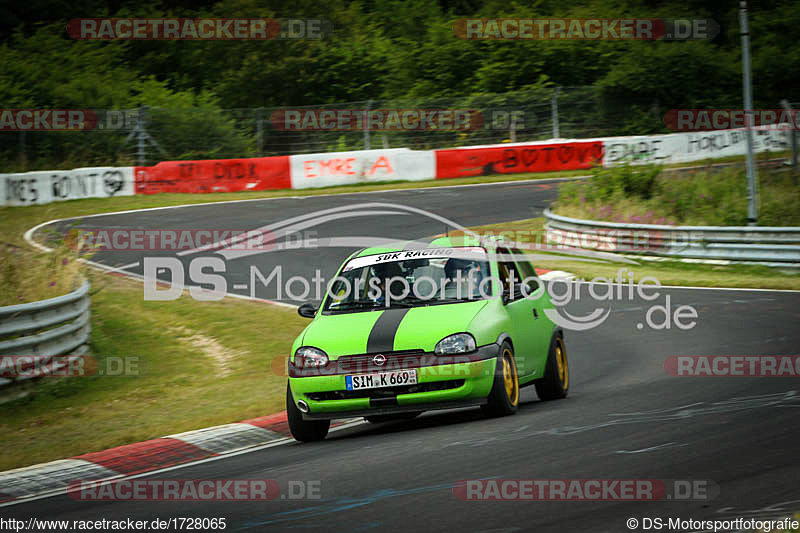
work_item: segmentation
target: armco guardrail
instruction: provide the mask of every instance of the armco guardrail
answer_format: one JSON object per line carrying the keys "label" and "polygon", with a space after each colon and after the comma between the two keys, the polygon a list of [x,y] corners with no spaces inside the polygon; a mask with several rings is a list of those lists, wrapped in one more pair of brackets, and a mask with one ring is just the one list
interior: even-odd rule
{"label": "armco guardrail", "polygon": [[66,295],[30,303],[0,307],[0,377],[0,387],[4,387],[39,376],[57,372],[85,353],[90,331],[90,309],[89,282],[85,281],[80,288]]}
{"label": "armco guardrail", "polygon": [[683,258],[760,262],[767,263],[800,264],[800,227],[702,226],[678,226],[635,224],[578,219],[555,214],[548,209],[543,212],[547,221],[545,227],[548,242],[567,247],[578,247],[618,253],[654,255]]}

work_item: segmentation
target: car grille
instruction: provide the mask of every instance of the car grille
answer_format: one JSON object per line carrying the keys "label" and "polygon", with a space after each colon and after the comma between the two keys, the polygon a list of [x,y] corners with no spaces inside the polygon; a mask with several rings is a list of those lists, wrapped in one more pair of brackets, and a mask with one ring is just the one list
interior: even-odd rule
{"label": "car grille", "polygon": [[389,387],[351,391],[331,391],[312,393],[306,394],[310,399],[316,401],[337,400],[361,398],[388,398],[395,397],[400,394],[405,394],[423,392],[428,392],[452,389],[460,387],[466,382],[461,378],[460,380],[446,380],[394,387]]}
{"label": "car grille", "polygon": [[[433,353],[420,350],[393,351],[367,354],[347,355],[341,356],[320,368],[297,368],[290,361],[289,366],[289,377],[328,376],[337,375],[394,371],[444,365],[450,365],[474,362],[494,356],[494,352],[479,349],[471,353],[440,356]],[[381,357],[385,359],[380,365],[374,363],[375,357]]]}
{"label": "car grille", "polygon": [[340,357],[336,361],[338,369],[338,373],[343,373],[392,370],[398,369],[417,368],[422,366],[422,359],[425,355],[425,352],[421,350],[412,350],[410,351],[404,351],[390,352],[382,354],[386,358],[386,362],[380,366],[373,363],[373,359],[377,354],[364,354],[345,356]]}

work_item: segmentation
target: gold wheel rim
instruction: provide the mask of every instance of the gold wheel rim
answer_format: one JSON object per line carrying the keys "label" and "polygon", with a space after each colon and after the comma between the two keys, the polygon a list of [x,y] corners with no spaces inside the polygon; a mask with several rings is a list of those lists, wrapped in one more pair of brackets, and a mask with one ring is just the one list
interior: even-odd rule
{"label": "gold wheel rim", "polygon": [[503,353],[503,377],[506,393],[509,400],[512,405],[516,406],[519,399],[519,393],[518,378],[513,360],[513,355],[509,349],[505,349]]}
{"label": "gold wheel rim", "polygon": [[564,348],[562,339],[558,339],[555,347],[557,367],[559,379],[561,382],[563,389],[567,389],[569,381],[568,367],[566,357],[566,352]]}

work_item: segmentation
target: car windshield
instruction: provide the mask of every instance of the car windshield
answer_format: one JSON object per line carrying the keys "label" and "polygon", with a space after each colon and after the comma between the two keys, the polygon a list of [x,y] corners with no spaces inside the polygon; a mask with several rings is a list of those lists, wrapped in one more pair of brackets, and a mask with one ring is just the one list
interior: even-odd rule
{"label": "car windshield", "polygon": [[488,298],[492,296],[491,278],[486,250],[478,247],[456,247],[394,252],[357,257],[347,263],[331,286],[323,308],[323,313],[336,313],[369,311],[382,308],[401,308],[465,302]]}

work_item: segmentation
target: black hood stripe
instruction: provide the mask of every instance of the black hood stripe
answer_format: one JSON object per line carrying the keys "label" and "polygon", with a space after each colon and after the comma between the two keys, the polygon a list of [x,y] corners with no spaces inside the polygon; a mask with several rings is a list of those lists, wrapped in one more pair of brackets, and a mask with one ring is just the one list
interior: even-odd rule
{"label": "black hood stripe", "polygon": [[371,353],[392,351],[394,347],[394,341],[396,333],[399,328],[400,324],[410,309],[408,308],[402,308],[400,309],[388,309],[382,312],[381,316],[378,318],[370,332],[367,342],[366,352]]}

